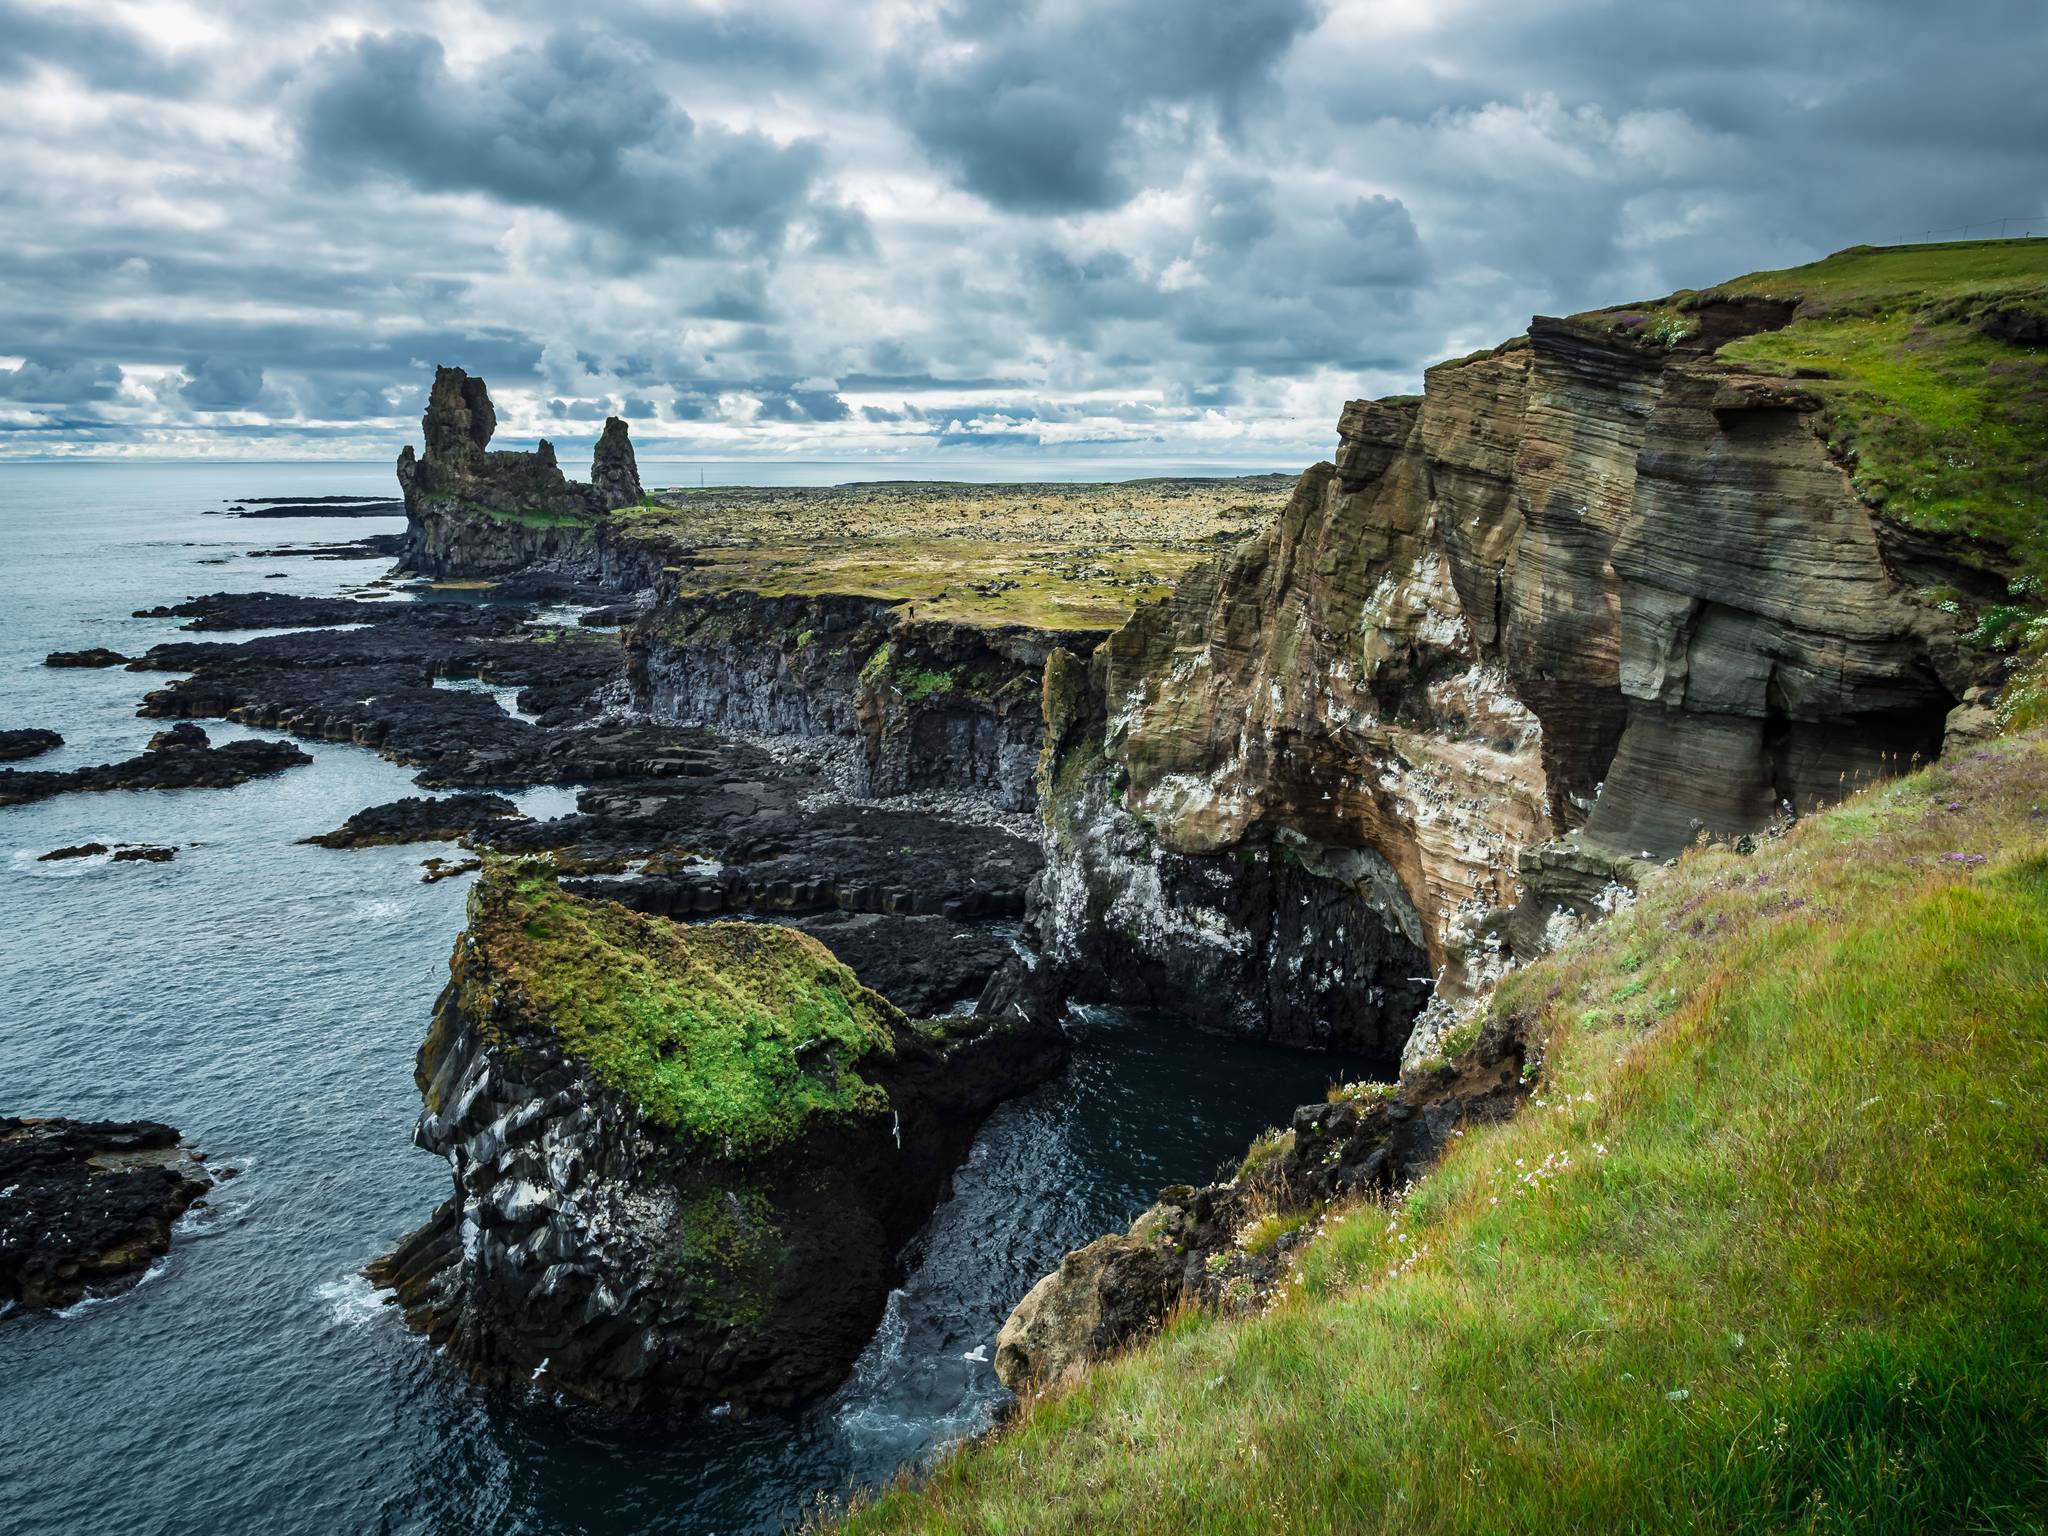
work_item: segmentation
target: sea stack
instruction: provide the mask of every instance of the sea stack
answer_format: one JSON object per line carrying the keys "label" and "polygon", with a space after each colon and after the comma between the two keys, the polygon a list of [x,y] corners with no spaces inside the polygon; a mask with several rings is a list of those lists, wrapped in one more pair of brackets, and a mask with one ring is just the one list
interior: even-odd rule
{"label": "sea stack", "polygon": [[454,1190],[432,1219],[370,1270],[419,1327],[481,1381],[546,1390],[628,1412],[679,1416],[727,1403],[738,1411],[789,1406],[834,1384],[868,1339],[897,1275],[897,1251],[925,1218],[982,1116],[1000,1099],[1050,1076],[1065,1060],[1061,1034],[1011,1018],[912,1022],[804,933],[759,923],[686,926],[562,893],[547,860],[491,861],[479,879],[416,1075],[426,1104],[415,1139],[450,1162]]}
{"label": "sea stack", "polygon": [[595,485],[572,481],[561,471],[553,444],[542,438],[532,452],[489,449],[498,419],[485,382],[456,367],[438,367],[422,422],[423,453],[405,446],[396,464],[409,526],[401,564],[417,573],[438,578],[490,577],[538,566],[573,572],[595,563],[597,533],[607,513],[644,499],[626,422],[609,417],[594,456]]}

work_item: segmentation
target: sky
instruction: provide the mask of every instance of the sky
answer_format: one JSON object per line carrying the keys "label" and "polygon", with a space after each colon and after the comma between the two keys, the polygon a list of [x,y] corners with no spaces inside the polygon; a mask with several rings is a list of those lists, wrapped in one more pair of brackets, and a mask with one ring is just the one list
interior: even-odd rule
{"label": "sky", "polygon": [[2048,0],[1229,0],[639,0],[492,4],[0,0],[0,456],[383,458],[413,438],[435,364],[456,364],[490,382],[505,447],[548,435],[573,462],[609,413],[627,415],[643,457],[1032,458],[1292,466],[1329,454],[1344,399],[1418,390],[1424,366],[1515,335],[1532,316],[1618,303],[1975,221],[2015,216],[2048,234]]}

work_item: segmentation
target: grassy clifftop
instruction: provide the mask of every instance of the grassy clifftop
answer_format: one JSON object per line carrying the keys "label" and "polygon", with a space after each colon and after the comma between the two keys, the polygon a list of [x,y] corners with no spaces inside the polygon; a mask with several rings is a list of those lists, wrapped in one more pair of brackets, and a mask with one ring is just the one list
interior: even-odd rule
{"label": "grassy clifftop", "polygon": [[1651,339],[1680,345],[1696,330],[1701,307],[1724,299],[1774,299],[1796,305],[1786,326],[1743,337],[1718,348],[1719,361],[1790,379],[1823,403],[1822,430],[1866,502],[1904,524],[1984,542],[1986,563],[2008,566],[2021,581],[2015,596],[2048,594],[2048,239],[1852,248],[1805,266],[1751,274],[1709,289],[1586,316]]}
{"label": "grassy clifftop", "polygon": [[2048,240],[2018,240],[1957,246],[1851,250],[1805,268],[1753,275],[1726,286],[1726,293],[1800,298],[1800,317],[1785,329],[1746,338],[1720,349],[1722,360],[1797,375],[1825,404],[1829,444],[1851,467],[1860,494],[1887,514],[1917,526],[1987,540],[2008,549],[2033,593],[2048,591],[2048,345]]}
{"label": "grassy clifftop", "polygon": [[671,489],[656,492],[646,505],[613,516],[622,536],[689,548],[689,562],[674,573],[683,596],[746,591],[772,596],[838,594],[870,596],[903,606],[919,619],[1064,630],[1114,629],[1138,602],[1160,598],[1178,577],[1213,553],[1219,542],[1242,536],[1267,522],[1286,501],[1294,477],[1273,475],[1211,480],[1163,479],[1104,484],[960,484],[883,481],[832,487]]}
{"label": "grassy clifftop", "polygon": [[892,1052],[901,1015],[813,938],[789,928],[739,922],[689,926],[564,894],[542,861],[492,861],[472,892],[465,949],[458,957],[456,1007],[505,1038],[530,1029],[552,1036],[570,1057],[586,1062],[605,1085],[629,1096],[650,1120],[740,1155],[793,1142],[813,1119],[887,1111],[887,1096],[855,1071],[862,1058]]}
{"label": "grassy clifftop", "polygon": [[1646,885],[1635,907],[1511,978],[1495,1006],[1520,1013],[1544,1050],[1541,1087],[1517,1121],[1472,1131],[1400,1205],[1332,1212],[1269,1311],[1245,1320],[1183,1315],[1152,1343],[1026,1409],[1014,1426],[851,1517],[853,1531],[1006,1532],[2037,1530],[2048,1520],[2048,739],[2012,740],[1862,795],[1752,855],[1700,850]]}

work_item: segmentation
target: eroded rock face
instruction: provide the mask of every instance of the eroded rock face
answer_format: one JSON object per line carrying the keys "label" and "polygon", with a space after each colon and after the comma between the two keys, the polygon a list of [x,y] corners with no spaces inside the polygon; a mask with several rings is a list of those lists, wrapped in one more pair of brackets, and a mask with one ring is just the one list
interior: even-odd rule
{"label": "eroded rock face", "polygon": [[645,495],[640,479],[627,423],[619,417],[608,417],[593,454],[593,477],[589,490],[594,504],[605,512],[640,503]]}
{"label": "eroded rock face", "polygon": [[[1926,570],[1960,562],[1883,522],[1861,503],[1815,431],[1816,403],[1782,381],[1762,381],[1713,363],[1711,347],[1787,317],[1783,305],[1707,304],[1694,337],[1675,352],[1575,322],[1538,319],[1525,339],[1478,360],[1431,370],[1424,398],[1352,403],[1343,413],[1337,461],[1308,470],[1277,525],[1184,580],[1166,603],[1142,609],[1090,661],[1048,672],[1048,741],[1048,867],[1041,890],[1039,995],[1113,993],[1121,978],[1148,971],[1211,991],[1223,951],[1242,956],[1241,1015],[1292,1039],[1301,1032],[1275,1018],[1280,972],[1317,973],[1316,933],[1371,922],[1388,936],[1371,955],[1346,956],[1345,994],[1380,988],[1383,1020],[1347,1024],[1355,1043],[1404,1033],[1419,998],[1399,992],[1396,973],[1431,977],[1444,1007],[1470,999],[1559,904],[1583,910],[1637,860],[1665,858],[1699,835],[1737,837],[1932,754],[1973,677],[1952,619],[1918,594]],[[1260,923],[1259,912],[1302,903],[1325,914],[1295,935]],[[1571,854],[1545,859],[1530,852],[1569,834]]]}
{"label": "eroded rock face", "polygon": [[[449,1161],[455,1190],[433,1219],[370,1272],[395,1291],[409,1318],[484,1382],[542,1388],[625,1411],[680,1415],[728,1402],[739,1411],[791,1405],[835,1383],[870,1335],[897,1274],[897,1251],[922,1222],[980,1118],[1001,1098],[1044,1079],[1065,1059],[1058,1031],[985,1018],[916,1025],[865,988],[814,939],[757,923],[689,929],[568,896],[527,865],[486,868],[417,1072],[426,1105],[416,1140]],[[635,1017],[688,1018],[649,1056],[591,1034],[606,1005],[599,989],[640,985]]]}
{"label": "eroded rock face", "polygon": [[1034,629],[915,621],[884,600],[845,596],[771,598],[743,592],[723,597],[680,597],[665,583],[649,610],[627,633],[627,668],[634,704],[656,721],[703,725],[726,732],[820,739],[836,744],[842,789],[859,797],[886,797],[926,791],[979,796],[1006,810],[1030,809],[1041,742],[1040,678],[1059,637]]}
{"label": "eroded rock face", "polygon": [[132,1284],[170,1245],[172,1224],[211,1188],[214,1180],[201,1159],[170,1126],[154,1122],[98,1122],[0,1117],[0,1313],[61,1307]]}
{"label": "eroded rock face", "polygon": [[[425,452],[418,456],[408,444],[396,463],[409,526],[401,566],[435,578],[490,577],[538,567],[588,578],[616,577],[622,585],[644,585],[654,574],[600,536],[604,514],[643,499],[626,422],[610,417],[596,449],[593,485],[571,482],[561,470],[552,444],[542,439],[532,453],[488,449],[498,421],[484,382],[457,368],[439,367],[422,421]],[[622,558],[633,568],[621,574],[612,568]]]}

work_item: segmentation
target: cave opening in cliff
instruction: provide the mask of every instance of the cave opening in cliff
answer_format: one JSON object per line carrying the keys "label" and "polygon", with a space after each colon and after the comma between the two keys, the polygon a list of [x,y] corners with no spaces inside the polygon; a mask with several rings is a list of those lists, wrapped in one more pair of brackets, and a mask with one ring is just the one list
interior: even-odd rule
{"label": "cave opening in cliff", "polygon": [[1940,755],[1948,715],[1958,701],[1931,678],[1921,699],[1895,708],[1822,721],[1797,719],[1792,714],[1775,676],[1768,689],[1763,744],[1774,804],[1802,817],[1841,802],[1862,788],[1907,773]]}

